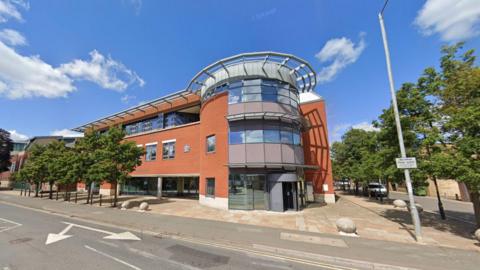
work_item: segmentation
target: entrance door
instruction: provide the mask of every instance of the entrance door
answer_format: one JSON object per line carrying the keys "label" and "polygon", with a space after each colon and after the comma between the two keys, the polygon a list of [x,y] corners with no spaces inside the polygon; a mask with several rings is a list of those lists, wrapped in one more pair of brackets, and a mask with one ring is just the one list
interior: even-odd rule
{"label": "entrance door", "polygon": [[290,210],[295,209],[295,202],[294,204],[295,196],[295,190],[294,190],[296,186],[295,183],[289,182],[283,182],[282,185],[283,192],[284,206],[284,210]]}

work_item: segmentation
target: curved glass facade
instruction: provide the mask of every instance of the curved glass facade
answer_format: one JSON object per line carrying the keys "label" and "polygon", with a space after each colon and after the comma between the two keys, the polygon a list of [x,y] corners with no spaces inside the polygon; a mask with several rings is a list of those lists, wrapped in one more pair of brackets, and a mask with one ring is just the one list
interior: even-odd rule
{"label": "curved glass facade", "polygon": [[298,107],[299,99],[297,90],[289,84],[278,80],[266,79],[245,79],[243,80],[238,80],[229,82],[216,87],[206,92],[203,98],[205,100],[217,93],[223,92],[228,90],[229,94],[228,103],[232,104],[248,102],[273,102],[290,105],[296,108]]}

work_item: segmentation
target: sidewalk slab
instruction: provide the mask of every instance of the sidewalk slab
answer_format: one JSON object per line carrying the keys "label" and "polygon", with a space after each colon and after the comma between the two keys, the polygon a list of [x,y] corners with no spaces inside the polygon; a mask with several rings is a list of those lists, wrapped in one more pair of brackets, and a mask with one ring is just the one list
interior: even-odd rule
{"label": "sidewalk slab", "polygon": [[[297,252],[306,252],[355,260],[369,261],[381,264],[396,265],[421,269],[458,269],[460,264],[462,269],[477,269],[480,264],[480,252],[425,245],[409,244],[360,238],[345,237],[334,235],[318,233],[305,232],[249,225],[155,214],[149,212],[141,213],[133,211],[122,211],[112,208],[103,208],[35,198],[13,196],[0,193],[0,201],[71,216],[76,218],[109,224],[140,230],[158,233],[159,236],[166,235],[194,238],[212,242],[251,248],[260,245],[282,249],[293,250]],[[281,239],[281,233],[302,234],[307,236],[329,238],[336,239],[345,243],[346,247],[326,245]]]}

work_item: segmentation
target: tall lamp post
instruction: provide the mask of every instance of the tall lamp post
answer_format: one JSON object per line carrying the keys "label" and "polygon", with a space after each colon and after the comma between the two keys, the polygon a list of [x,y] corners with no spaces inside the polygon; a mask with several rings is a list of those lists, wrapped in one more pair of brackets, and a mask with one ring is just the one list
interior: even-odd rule
{"label": "tall lamp post", "polygon": [[[394,113],[397,132],[400,150],[402,158],[407,158],[403,139],[403,135],[401,125],[397,103],[396,95],[395,91],[390,59],[390,54],[387,40],[385,27],[383,19],[383,13],[388,2],[388,0],[386,0],[384,5],[381,11],[378,15],[380,24],[383,42],[385,53],[388,77],[389,81],[390,91]],[[415,236],[417,242],[422,241],[422,237],[420,220],[419,216],[418,211],[415,205],[412,186],[409,169],[404,169],[405,180],[407,188],[410,205],[410,211],[412,218],[413,223],[415,227]]]}

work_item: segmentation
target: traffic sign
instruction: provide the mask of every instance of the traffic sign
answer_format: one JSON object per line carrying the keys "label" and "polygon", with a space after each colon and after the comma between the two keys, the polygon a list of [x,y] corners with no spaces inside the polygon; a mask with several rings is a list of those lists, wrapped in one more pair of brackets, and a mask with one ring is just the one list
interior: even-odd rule
{"label": "traffic sign", "polygon": [[396,158],[396,165],[398,169],[413,169],[417,168],[416,158],[412,157],[407,157],[403,158]]}

